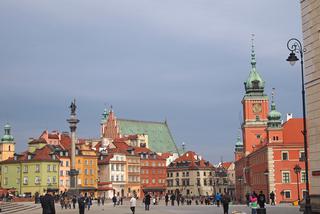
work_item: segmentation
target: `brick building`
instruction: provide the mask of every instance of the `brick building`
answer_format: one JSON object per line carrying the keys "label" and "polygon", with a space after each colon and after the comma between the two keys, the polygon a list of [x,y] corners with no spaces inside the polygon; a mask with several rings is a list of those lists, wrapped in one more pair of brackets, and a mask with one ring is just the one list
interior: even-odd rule
{"label": "brick building", "polygon": [[235,156],[236,197],[238,201],[244,201],[245,194],[252,191],[268,193],[272,191],[275,193],[276,203],[285,202],[291,202],[298,199],[297,181],[297,177],[294,171],[294,166],[299,165],[302,170],[298,175],[298,181],[300,184],[299,193],[302,199],[305,188],[305,178],[304,165],[301,161],[304,156],[303,150],[302,119],[290,119],[286,122],[282,124],[281,117],[281,113],[276,110],[276,106],[272,95],[271,111],[269,111],[269,101],[268,97],[264,92],[264,81],[256,69],[256,65],[254,49],[252,47],[252,58],[251,62],[252,68],[245,84],[245,88],[246,92],[242,101],[243,109],[243,122],[242,126],[243,144],[238,140],[236,145]]}

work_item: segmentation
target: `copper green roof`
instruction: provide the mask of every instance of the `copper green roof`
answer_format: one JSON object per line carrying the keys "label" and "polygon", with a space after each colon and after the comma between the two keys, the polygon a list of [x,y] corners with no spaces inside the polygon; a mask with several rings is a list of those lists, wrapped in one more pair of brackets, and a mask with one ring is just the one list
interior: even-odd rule
{"label": "copper green roof", "polygon": [[121,135],[125,135],[144,134],[148,135],[149,145],[149,147],[152,151],[157,152],[178,152],[178,150],[170,131],[170,130],[166,122],[153,122],[141,121],[121,119],[117,119],[117,123],[119,127]]}
{"label": "copper green roof", "polygon": [[281,127],[281,113],[276,110],[276,106],[274,101],[272,101],[271,108],[271,110],[268,115],[268,127],[278,128]]}
{"label": "copper green roof", "polygon": [[4,134],[1,139],[2,144],[3,143],[6,142],[10,142],[14,141],[14,138],[11,134],[11,126],[8,124],[7,123],[4,127]]}
{"label": "copper green roof", "polygon": [[264,91],[264,87],[265,83],[264,81],[258,72],[256,68],[256,60],[255,56],[254,45],[252,44],[251,63],[252,68],[251,69],[248,79],[244,82],[246,93],[248,95],[258,95],[256,94],[262,95]]}

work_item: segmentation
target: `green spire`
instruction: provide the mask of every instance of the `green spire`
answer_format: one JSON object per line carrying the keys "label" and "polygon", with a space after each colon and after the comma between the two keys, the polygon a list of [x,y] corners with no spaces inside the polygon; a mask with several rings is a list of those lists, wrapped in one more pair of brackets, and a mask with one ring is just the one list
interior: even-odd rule
{"label": "green spire", "polygon": [[11,134],[11,126],[7,123],[4,127],[4,134],[2,138],[1,137],[1,141],[2,143],[6,142],[10,142],[14,141],[14,138]]}
{"label": "green spire", "polygon": [[108,115],[108,111],[107,108],[105,108],[103,114],[102,112],[101,124],[104,124],[107,120]]}
{"label": "green spire", "polygon": [[238,135],[237,140],[235,146],[235,150],[236,152],[243,151],[243,142],[241,141],[241,137],[239,136]]}
{"label": "green spire", "polygon": [[244,84],[245,86],[246,94],[255,95],[263,95],[264,90],[264,86],[265,82],[264,81],[256,69],[256,59],[254,43],[254,34],[252,34],[251,56],[251,65],[252,67],[249,76],[247,80]]}
{"label": "green spire", "polygon": [[267,122],[268,127],[273,128],[280,128],[281,126],[281,113],[276,110],[276,105],[274,101],[274,96],[275,92],[274,94],[275,89],[273,87],[272,96],[271,111],[269,112],[268,117],[268,124]]}

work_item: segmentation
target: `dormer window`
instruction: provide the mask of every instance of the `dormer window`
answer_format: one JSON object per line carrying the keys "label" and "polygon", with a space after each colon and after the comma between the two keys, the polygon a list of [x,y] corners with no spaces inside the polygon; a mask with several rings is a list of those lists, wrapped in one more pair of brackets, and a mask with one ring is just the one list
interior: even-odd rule
{"label": "dormer window", "polygon": [[53,153],[52,158],[52,160],[56,160],[56,157]]}
{"label": "dormer window", "polygon": [[68,151],[67,152],[66,150],[65,155],[68,156]]}
{"label": "dormer window", "polygon": [[18,160],[18,156],[16,154],[14,157],[14,160]]}
{"label": "dormer window", "polygon": [[31,160],[32,158],[33,157],[29,154],[27,157],[28,160]]}
{"label": "dormer window", "polygon": [[77,148],[75,153],[77,154],[75,155],[79,155],[79,150]]}
{"label": "dormer window", "polygon": [[61,156],[63,156],[63,152],[61,150],[60,155]]}

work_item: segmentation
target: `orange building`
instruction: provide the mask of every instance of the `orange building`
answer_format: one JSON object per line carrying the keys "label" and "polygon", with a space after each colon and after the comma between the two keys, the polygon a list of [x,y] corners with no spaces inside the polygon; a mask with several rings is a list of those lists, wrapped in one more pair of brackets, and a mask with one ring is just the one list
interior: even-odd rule
{"label": "orange building", "polygon": [[166,189],[167,168],[166,167],[166,159],[162,158],[154,152],[147,148],[141,147],[135,147],[135,152],[140,155],[140,159],[141,170],[140,177],[141,183],[141,187],[140,196],[143,197],[145,193],[149,192],[156,195],[161,195],[165,193]]}
{"label": "orange building", "polygon": [[[252,58],[251,62],[252,68],[245,84],[245,88],[246,92],[242,101],[243,109],[243,122],[242,127],[243,143],[238,139],[235,150],[236,199],[243,202],[247,193],[263,191],[268,197],[270,192],[274,191],[276,203],[285,202],[291,202],[298,199],[298,197],[302,198],[305,191],[305,180],[304,163],[300,161],[304,158],[303,139],[302,131],[303,129],[303,123],[302,119],[290,119],[286,122],[282,124],[281,117],[281,113],[276,110],[276,106],[272,96],[271,111],[269,111],[269,104],[268,97],[264,92],[264,81],[256,69],[256,65],[254,49],[252,47]],[[301,172],[296,175],[293,169],[296,165],[300,166]],[[298,191],[297,181],[300,185]]]}

